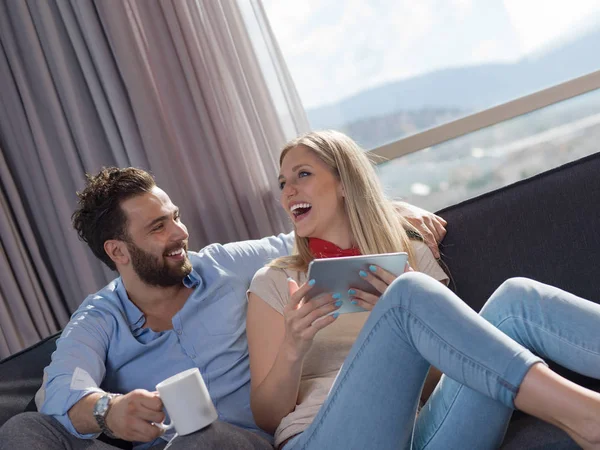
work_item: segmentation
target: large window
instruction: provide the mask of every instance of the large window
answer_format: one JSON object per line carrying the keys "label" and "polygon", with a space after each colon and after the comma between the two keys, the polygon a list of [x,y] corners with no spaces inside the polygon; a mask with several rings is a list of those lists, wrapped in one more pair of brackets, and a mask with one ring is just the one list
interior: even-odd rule
{"label": "large window", "polygon": [[[334,128],[346,132],[368,150],[414,133],[600,69],[600,59],[597,55],[600,38],[600,3],[596,0],[574,0],[559,2],[543,0],[426,0],[413,1],[393,0],[366,1],[362,0],[304,0],[291,6],[285,1],[263,0],[268,17],[306,110],[313,129]],[[535,128],[524,132],[532,136],[537,133]]]}
{"label": "large window", "polygon": [[480,194],[506,185],[598,151],[600,139],[600,89],[582,95],[480,130],[433,147],[382,163],[378,167],[381,179],[391,197],[402,197],[412,203],[434,211]]}

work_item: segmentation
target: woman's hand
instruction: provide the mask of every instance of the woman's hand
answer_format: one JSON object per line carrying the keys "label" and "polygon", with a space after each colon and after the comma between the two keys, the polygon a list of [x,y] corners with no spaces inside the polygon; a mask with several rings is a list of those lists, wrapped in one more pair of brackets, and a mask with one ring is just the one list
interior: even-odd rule
{"label": "woman's hand", "polygon": [[[375,295],[352,287],[348,292],[349,295],[353,304],[357,304],[363,308],[370,311],[373,309],[380,297],[391,283],[398,277],[376,265],[369,266],[369,271],[360,271],[359,275],[371,284],[379,293],[379,295]],[[413,270],[407,262],[404,272],[413,271]]]}
{"label": "woman's hand", "polygon": [[342,305],[339,294],[324,294],[306,301],[304,297],[314,285],[313,279],[299,287],[293,279],[288,279],[288,286],[291,296],[290,301],[284,309],[285,333],[284,344],[292,358],[303,359],[310,348],[317,332],[334,322],[338,314],[326,315],[336,310]]}

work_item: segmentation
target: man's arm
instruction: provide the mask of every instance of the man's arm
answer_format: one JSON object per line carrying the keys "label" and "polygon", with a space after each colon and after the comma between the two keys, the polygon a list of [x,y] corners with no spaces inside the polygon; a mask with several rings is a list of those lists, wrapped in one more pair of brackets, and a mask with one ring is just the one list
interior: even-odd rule
{"label": "man's arm", "polygon": [[[72,434],[80,438],[88,439],[96,437],[101,431],[93,414],[95,403],[105,392],[99,387],[105,375],[106,370],[104,365],[107,355],[109,339],[111,332],[108,322],[101,314],[93,309],[76,311],[57,343],[57,349],[52,356],[52,362],[45,370],[44,383],[41,394],[44,398],[39,412],[53,416]],[[153,440],[162,434],[162,430],[150,423],[164,421],[163,405],[157,393],[153,393],[140,389],[112,399],[106,418],[107,427],[118,437],[130,441],[148,442]]]}
{"label": "man's arm", "polygon": [[423,237],[427,245],[431,250],[435,258],[439,260],[440,256],[438,245],[442,241],[446,234],[446,228],[447,222],[441,217],[408,203],[399,201],[401,202],[393,202],[397,212],[407,220],[411,225],[415,227]]}
{"label": "man's arm", "polygon": [[281,234],[264,238],[259,240],[252,240],[230,243],[223,245],[222,248],[226,251],[227,263],[228,266],[235,265],[235,273],[249,285],[255,273],[269,262],[279,257],[290,255],[294,244],[294,232],[286,234]]}
{"label": "man's arm", "polygon": [[[289,255],[293,249],[294,241],[294,232],[268,237],[262,239],[237,242],[225,244],[222,248],[226,250],[228,265],[235,264],[235,272],[249,284],[256,272],[270,261],[279,257]],[[438,245],[446,234],[446,221],[442,218],[425,210],[404,202],[393,202],[397,212],[401,215],[420,232],[436,259],[440,257]]]}
{"label": "man's arm", "polygon": [[74,428],[82,435],[91,434],[96,435],[102,432],[93,415],[93,411],[96,401],[102,397],[103,393],[91,393],[74,404],[68,411],[68,416]]}
{"label": "man's arm", "polygon": [[[99,387],[105,375],[105,367],[104,363],[108,346],[107,324],[95,310],[80,310],[75,313],[65,328],[57,343],[57,350],[53,353],[51,363],[45,370],[45,382],[42,388],[43,403],[40,408],[40,412],[53,416],[70,432],[79,438],[94,438],[101,430],[96,426],[85,426],[80,430],[73,424],[81,422],[79,415],[72,417],[76,420],[72,423],[70,410],[80,401],[92,396],[81,404],[91,403],[93,398],[97,398],[104,392]],[[91,420],[94,420],[90,409]]]}

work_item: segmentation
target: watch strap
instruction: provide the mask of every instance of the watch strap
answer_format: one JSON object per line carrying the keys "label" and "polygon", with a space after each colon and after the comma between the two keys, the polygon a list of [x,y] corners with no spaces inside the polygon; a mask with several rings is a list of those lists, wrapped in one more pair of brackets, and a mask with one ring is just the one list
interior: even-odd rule
{"label": "watch strap", "polygon": [[117,394],[107,393],[98,399],[99,402],[103,397],[108,397],[108,404],[102,415],[100,414],[94,415],[97,423],[104,434],[110,438],[117,439],[117,436],[115,436],[108,426],[106,422],[106,418],[110,409],[112,405],[112,400],[122,394]]}

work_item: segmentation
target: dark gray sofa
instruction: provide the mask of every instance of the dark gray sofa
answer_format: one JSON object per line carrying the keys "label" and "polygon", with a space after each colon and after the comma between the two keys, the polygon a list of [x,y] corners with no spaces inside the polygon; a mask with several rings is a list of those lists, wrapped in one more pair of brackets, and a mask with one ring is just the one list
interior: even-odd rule
{"label": "dark gray sofa", "polygon": [[[510,277],[525,276],[554,285],[596,302],[600,302],[600,212],[600,152],[593,155],[529,179],[448,208],[439,212],[448,222],[448,233],[442,245],[443,258],[450,271],[454,291],[477,311],[497,286]],[[0,425],[17,413],[33,407],[32,399],[41,382],[43,367],[48,364],[58,335],[54,335],[31,347],[0,362]],[[578,448],[565,433],[532,417],[516,412],[503,445],[504,449],[561,449]],[[573,373],[554,365],[560,373],[583,385],[600,391],[600,382]]]}

